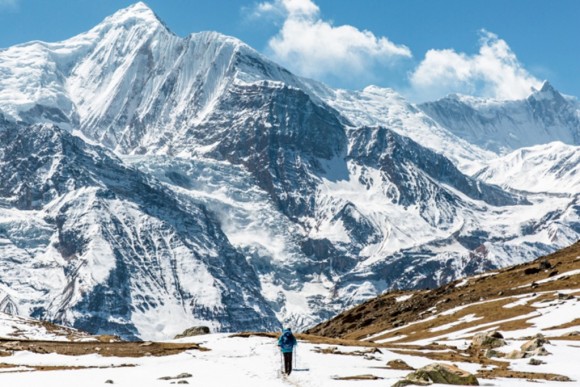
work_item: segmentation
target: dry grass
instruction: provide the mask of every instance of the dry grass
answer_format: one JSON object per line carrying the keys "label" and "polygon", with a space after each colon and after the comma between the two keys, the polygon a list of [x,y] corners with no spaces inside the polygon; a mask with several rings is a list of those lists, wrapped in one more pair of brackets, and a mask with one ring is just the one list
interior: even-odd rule
{"label": "dry grass", "polygon": [[137,365],[131,364],[127,364],[104,366],[41,366],[18,364],[14,364],[0,363],[0,368],[8,369],[7,371],[3,371],[3,373],[17,373],[37,371],[52,371],[71,370],[94,369],[124,368],[129,367],[134,367]]}
{"label": "dry grass", "polygon": [[365,374],[363,375],[359,375],[340,377],[334,377],[331,379],[338,380],[352,381],[361,380],[379,380],[384,378],[369,374]]}
{"label": "dry grass", "polygon": [[506,369],[495,369],[491,370],[479,370],[476,375],[477,377],[482,378],[488,379],[501,378],[515,378],[531,380],[536,381],[536,380],[557,381],[563,382],[568,381],[572,381],[566,376],[557,374],[547,373],[543,373],[525,372],[517,371]]}
{"label": "dry grass", "polygon": [[[532,303],[543,301],[558,302],[558,290],[580,290],[580,274],[565,275],[565,273],[580,268],[580,242],[570,247],[548,256],[540,258],[532,262],[515,266],[498,271],[492,275],[469,278],[464,286],[455,286],[461,281],[456,281],[433,290],[423,290],[412,292],[391,292],[364,303],[339,315],[335,318],[306,331],[311,334],[344,339],[359,340],[385,330],[394,330],[374,340],[401,337],[391,342],[402,343],[444,335],[450,332],[518,317],[534,311]],[[527,305],[505,308],[503,306],[517,300],[516,296],[528,295],[549,292],[536,298]],[[463,323],[441,331],[431,332],[430,330],[452,322],[472,314],[482,319]],[[510,330],[526,328],[530,325],[523,319],[501,323],[499,330]],[[411,325],[409,324],[457,307],[465,308],[448,316],[439,315],[436,319]],[[402,295],[413,295],[408,299],[397,303],[396,298]],[[541,283],[540,281],[552,278],[556,275],[564,275],[560,278]],[[571,322],[565,327],[573,327],[576,322]]]}
{"label": "dry grass", "polygon": [[566,329],[564,328],[576,327],[580,326],[580,318],[577,318],[567,323],[562,324],[555,326],[547,328],[545,329],[547,330]]}
{"label": "dry grass", "polygon": [[167,356],[180,353],[187,350],[197,350],[204,351],[208,349],[194,343],[168,343],[146,342],[60,342],[52,341],[0,340],[0,349],[12,351],[28,351],[36,353],[55,353],[63,355],[77,356],[82,355],[98,353],[102,356],[108,357],[112,356],[119,357]]}

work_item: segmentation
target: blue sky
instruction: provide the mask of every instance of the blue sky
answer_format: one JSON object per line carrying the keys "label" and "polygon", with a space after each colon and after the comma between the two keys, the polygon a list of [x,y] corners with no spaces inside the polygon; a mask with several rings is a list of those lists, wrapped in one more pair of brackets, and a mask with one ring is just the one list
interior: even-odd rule
{"label": "blue sky", "polygon": [[[435,99],[454,92],[506,99],[522,98],[546,78],[563,93],[580,96],[580,1],[576,0],[403,0],[149,0],[145,1],[176,34],[183,36],[195,31],[213,30],[236,37],[298,74],[323,81],[333,86],[358,89],[370,84],[394,88],[413,100]],[[125,0],[0,0],[0,48],[32,40],[55,41],[66,39],[89,29],[114,12],[135,2]]]}

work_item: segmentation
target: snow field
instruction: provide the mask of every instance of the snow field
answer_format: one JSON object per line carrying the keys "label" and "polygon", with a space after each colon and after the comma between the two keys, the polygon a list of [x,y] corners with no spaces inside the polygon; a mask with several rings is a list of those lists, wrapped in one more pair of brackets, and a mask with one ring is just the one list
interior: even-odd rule
{"label": "snow field", "polygon": [[[192,385],[209,386],[242,386],[271,387],[282,386],[327,387],[356,385],[363,387],[391,385],[409,372],[383,368],[389,360],[399,359],[416,368],[432,363],[430,359],[420,356],[400,355],[383,348],[380,353],[372,354],[372,361],[360,356],[316,353],[316,347],[327,348],[333,346],[312,344],[300,341],[298,345],[295,369],[290,376],[280,376],[281,362],[275,339],[262,337],[234,338],[224,334],[211,334],[193,340],[212,350],[206,352],[190,351],[167,357],[119,358],[103,357],[95,354],[75,357],[52,354],[36,354],[28,352],[18,352],[14,355],[2,359],[5,364],[24,365],[17,368],[0,368],[0,383],[5,386],[18,387],[40,386],[47,387],[77,387],[81,380],[83,387],[100,387],[108,380],[112,380],[115,386],[139,387],[168,386],[172,381],[158,379],[165,376],[173,377],[187,372],[193,376],[185,379]],[[576,364],[580,350],[567,341],[555,341],[546,347],[552,355],[541,358],[548,364],[537,366],[527,365],[529,359],[513,360],[511,368],[520,371],[557,373],[568,376],[574,380],[580,380],[580,371]],[[537,386],[537,382],[514,379],[480,379],[481,385],[508,386]],[[31,371],[25,366],[100,367],[91,369],[42,371]],[[369,374],[384,378],[376,381],[340,381],[332,378],[360,375]],[[480,368],[480,364],[466,363],[455,363],[461,368],[473,373]],[[339,351],[346,352],[369,349],[365,348],[339,346]],[[519,347],[524,341],[513,341],[509,347]]]}

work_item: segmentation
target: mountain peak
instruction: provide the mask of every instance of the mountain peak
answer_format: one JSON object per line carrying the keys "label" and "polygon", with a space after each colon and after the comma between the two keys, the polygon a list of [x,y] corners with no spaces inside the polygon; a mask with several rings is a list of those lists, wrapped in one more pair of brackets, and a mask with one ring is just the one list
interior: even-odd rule
{"label": "mountain peak", "polygon": [[546,80],[542,85],[541,90],[534,90],[528,99],[532,99],[538,101],[553,101],[560,102],[564,103],[565,101],[562,95],[552,86],[550,82]]}
{"label": "mountain peak", "polygon": [[545,80],[542,85],[540,92],[557,92],[555,89],[548,80]]}
{"label": "mountain peak", "polygon": [[159,26],[160,25],[167,29],[165,25],[154,12],[152,9],[143,2],[138,2],[125,8],[121,9],[105,19],[103,23],[108,24],[110,23],[119,25],[130,24],[137,22],[148,23],[155,26]]}
{"label": "mountain peak", "polygon": [[143,2],[139,1],[139,2],[133,4],[125,8],[119,10],[113,15],[120,14],[128,14],[136,16],[145,17],[147,18],[152,16],[156,17],[152,9]]}

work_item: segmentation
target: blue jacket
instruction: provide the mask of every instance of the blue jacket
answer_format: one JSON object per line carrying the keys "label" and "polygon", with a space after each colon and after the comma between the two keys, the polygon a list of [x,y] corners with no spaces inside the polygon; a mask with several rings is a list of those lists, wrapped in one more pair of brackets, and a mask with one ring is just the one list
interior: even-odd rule
{"label": "blue jacket", "polygon": [[282,334],[279,338],[278,341],[278,345],[283,353],[291,353],[293,350],[293,348],[297,343],[296,339],[292,333],[289,329],[285,329]]}

